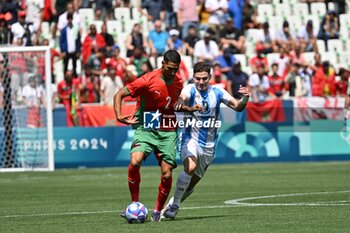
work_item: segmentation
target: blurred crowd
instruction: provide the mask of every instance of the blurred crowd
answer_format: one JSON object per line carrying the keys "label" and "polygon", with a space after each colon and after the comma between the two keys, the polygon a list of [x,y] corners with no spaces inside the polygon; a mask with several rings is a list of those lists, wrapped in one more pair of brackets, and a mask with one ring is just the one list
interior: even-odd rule
{"label": "blurred crowd", "polygon": [[[147,72],[160,67],[159,60],[167,49],[175,49],[184,57],[179,72],[185,83],[191,82],[192,66],[195,62],[205,61],[213,65],[213,77],[210,83],[224,88],[235,97],[240,98],[238,91],[239,86],[250,86],[253,90],[252,102],[261,102],[269,99],[307,96],[349,96],[349,66],[339,67],[326,57],[322,57],[318,41],[323,40],[327,50],[327,41],[340,38],[341,34],[339,15],[348,13],[345,1],[295,1],[311,4],[315,2],[326,2],[326,8],[332,2],[334,7],[326,12],[320,19],[320,25],[315,25],[314,21],[308,20],[296,30],[291,30],[289,18],[283,18],[278,30],[270,27],[270,23],[257,14],[258,4],[288,3],[290,1],[209,0],[78,0],[0,0],[0,46],[24,46],[51,45],[52,91],[55,93],[53,103],[61,103],[71,108],[73,103],[101,103],[105,105],[112,105],[114,93],[124,86]],[[19,96],[13,97],[18,102],[38,96],[45,76],[44,67],[45,59],[40,55],[33,53],[19,53],[7,58],[0,56],[2,72],[5,68],[4,63],[23,61],[26,67],[11,68],[10,74],[18,77],[12,85]],[[122,44],[109,29],[107,22],[117,20],[115,13],[116,8],[137,8],[140,16],[146,19],[149,29],[145,33],[141,24],[134,21],[124,24],[127,34]],[[86,27],[86,23],[79,11],[85,8],[94,8],[94,20],[102,22],[99,26],[92,22]],[[4,71],[0,74],[0,105],[2,103]],[[49,23],[49,37],[44,35],[42,24]],[[55,62],[63,62],[63,70],[56,70]],[[54,80],[60,71],[64,80]],[[254,43],[248,40],[254,30]],[[305,56],[311,53],[313,58]],[[29,62],[32,69],[27,69]]]}

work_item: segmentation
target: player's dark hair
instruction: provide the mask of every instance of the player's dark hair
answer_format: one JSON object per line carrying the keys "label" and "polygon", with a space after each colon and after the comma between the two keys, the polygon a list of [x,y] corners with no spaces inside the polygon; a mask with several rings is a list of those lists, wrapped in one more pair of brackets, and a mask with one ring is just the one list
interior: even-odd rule
{"label": "player's dark hair", "polygon": [[194,74],[200,72],[207,72],[209,75],[211,70],[211,65],[209,63],[203,62],[199,62],[195,64],[193,68]]}
{"label": "player's dark hair", "polygon": [[182,63],[181,62],[181,57],[179,53],[175,50],[170,50],[166,51],[163,57],[163,61],[166,62],[170,62],[178,64]]}

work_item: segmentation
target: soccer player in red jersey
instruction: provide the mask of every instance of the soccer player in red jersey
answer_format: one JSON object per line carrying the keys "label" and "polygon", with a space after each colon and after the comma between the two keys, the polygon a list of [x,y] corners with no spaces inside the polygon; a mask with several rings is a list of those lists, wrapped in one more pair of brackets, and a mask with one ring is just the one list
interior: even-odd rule
{"label": "soccer player in red jersey", "polygon": [[[134,138],[132,144],[130,162],[128,169],[128,183],[132,201],[139,202],[140,172],[140,167],[143,160],[153,151],[157,158],[161,169],[161,183],[160,181],[158,196],[154,210],[152,214],[152,221],[159,221],[160,217],[160,212],[162,209],[171,189],[172,181],[172,171],[176,166],[176,151],[175,151],[177,139],[176,125],[172,124],[176,119],[173,106],[181,92],[183,85],[182,79],[177,73],[181,62],[181,58],[178,52],[174,50],[168,50],[164,55],[161,68],[145,74],[116,93],[114,97],[114,108],[117,120],[122,123],[127,124],[131,124],[135,130]],[[128,96],[138,97],[137,108],[137,112],[132,116],[123,116],[121,111],[122,99]],[[195,111],[194,108],[187,111]]]}

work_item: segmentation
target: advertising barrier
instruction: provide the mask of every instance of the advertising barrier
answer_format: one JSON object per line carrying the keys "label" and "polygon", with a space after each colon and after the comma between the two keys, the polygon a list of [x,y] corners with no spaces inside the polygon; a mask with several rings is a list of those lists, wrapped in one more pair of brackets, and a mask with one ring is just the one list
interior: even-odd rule
{"label": "advertising barrier", "polygon": [[[250,106],[245,112],[237,113],[226,107],[221,107],[221,116],[222,124],[219,134],[214,163],[268,162],[285,161],[313,161],[336,160],[350,160],[350,114],[339,107],[342,100],[321,101],[320,99],[306,100],[295,100],[283,101],[282,105],[283,111],[284,116],[277,116],[284,121],[271,121],[271,116],[279,114],[270,114],[270,106],[266,106],[266,112],[253,110],[258,106]],[[57,127],[64,124],[60,122],[54,129],[55,168],[124,166],[129,163],[129,154],[134,132],[130,126],[80,127],[66,128],[68,127]],[[35,158],[35,154],[41,154],[46,151],[47,143],[42,137],[24,137],[19,139],[18,144],[24,152],[30,153],[31,159]],[[145,165],[156,165],[157,161],[152,154],[146,161]],[[248,117],[249,111],[253,111],[254,122]],[[107,113],[104,117],[106,123],[111,116]],[[308,111],[301,111],[301,106],[307,106]],[[0,129],[0,142],[4,130]],[[55,114],[64,115],[59,109]],[[94,107],[95,113],[99,110]],[[259,114],[264,117],[257,117]],[[97,117],[98,113],[93,115]]]}

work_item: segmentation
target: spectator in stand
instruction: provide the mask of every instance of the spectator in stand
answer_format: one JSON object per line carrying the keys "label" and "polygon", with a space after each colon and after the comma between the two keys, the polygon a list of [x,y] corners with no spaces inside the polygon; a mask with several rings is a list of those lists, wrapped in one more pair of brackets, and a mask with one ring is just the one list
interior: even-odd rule
{"label": "spectator in stand", "polygon": [[[58,28],[59,32],[65,25],[62,25],[62,28],[60,28],[58,27],[59,21],[59,16],[60,16],[66,12],[67,6],[67,5],[73,1],[69,0],[45,0],[45,4],[46,6],[50,4],[52,8],[52,20],[54,23],[52,29],[53,39],[56,39],[57,30]],[[74,8],[74,3],[73,5],[73,11],[71,11],[71,13],[74,13],[74,10],[76,10],[79,8]],[[50,3],[46,3],[46,1],[50,1]],[[64,20],[66,19],[66,15],[63,19]],[[74,19],[77,20],[77,18]]]}
{"label": "spectator in stand", "polygon": [[[167,29],[173,28],[177,28],[178,26],[177,20],[177,16],[175,11],[174,8],[174,4],[176,5],[173,0],[163,0],[163,5],[165,13],[165,24]],[[174,0],[176,1],[178,0]]]}
{"label": "spectator in stand", "polygon": [[305,64],[306,62],[303,54],[301,48],[300,44],[295,44],[294,49],[295,50],[290,51],[289,55],[290,57],[291,63],[294,64],[292,63],[297,63],[301,65]]}
{"label": "spectator in stand", "polygon": [[173,47],[169,49],[173,49],[177,51],[181,54],[183,54],[183,50],[184,50],[183,46],[183,42],[182,41],[179,37],[180,33],[177,29],[172,29],[169,31],[170,41],[171,39],[171,44],[173,44]]}
{"label": "spectator in stand", "polygon": [[266,69],[264,63],[261,63],[257,68],[257,72],[252,74],[249,78],[248,84],[249,86],[252,90],[252,101],[256,103],[263,102],[267,100],[269,96],[269,92],[268,91],[270,87],[268,78],[265,71]]}
{"label": "spectator in stand", "polygon": [[213,67],[213,75],[212,73],[213,78],[209,81],[209,85],[213,86],[214,87],[221,88],[227,90],[227,82],[221,70],[221,65],[219,63],[215,63]]}
{"label": "spectator in stand", "polygon": [[45,105],[45,100],[43,94],[42,86],[39,84],[41,80],[41,78],[34,76],[30,76],[28,80],[28,84],[24,86],[22,90],[23,104],[27,106],[28,108],[27,123],[27,127],[32,128],[37,128],[42,127],[42,121],[40,111],[40,106],[41,104]]}
{"label": "spectator in stand", "polygon": [[115,44],[113,36],[107,31],[107,27],[106,23],[103,23],[101,27],[101,35],[104,39],[106,43],[106,56],[109,57],[112,55],[112,49]]}
{"label": "spectator in stand", "polygon": [[138,74],[138,78],[147,73],[151,71],[153,71],[153,67],[149,60],[145,61],[141,64],[141,72],[142,73]]}
{"label": "spectator in stand", "polygon": [[224,48],[229,47],[232,51],[235,54],[239,53],[244,54],[245,52],[245,38],[241,31],[234,26],[233,19],[230,17],[226,17],[226,22],[225,26],[220,32],[220,47]]}
{"label": "spectator in stand", "polygon": [[92,53],[88,60],[87,64],[92,70],[92,74],[96,76],[100,76],[103,75],[103,70],[106,66],[105,61],[105,54],[104,56],[105,49],[100,48],[96,53]]}
{"label": "spectator in stand", "polygon": [[93,51],[97,52],[99,49],[104,48],[106,47],[106,43],[102,35],[101,35],[97,33],[95,24],[91,24],[90,27],[90,32],[84,39],[82,46],[82,61],[84,66],[87,62],[90,56]]}
{"label": "spectator in stand", "polygon": [[332,39],[339,39],[340,28],[339,19],[339,18],[335,11],[328,11],[327,13],[322,20],[320,27],[320,29],[318,35],[318,39],[321,39],[327,42],[327,40]]}
{"label": "spectator in stand", "polygon": [[193,58],[194,54],[194,49],[196,42],[198,42],[200,40],[198,36],[197,35],[197,30],[195,26],[190,25],[188,28],[188,33],[186,37],[184,39],[184,43],[185,55],[190,56]]}
{"label": "spectator in stand", "polygon": [[189,31],[190,26],[191,27],[195,28],[196,32],[198,28],[199,16],[197,9],[197,1],[179,0],[178,1],[177,17],[178,27],[182,29],[181,32],[181,37],[182,39],[186,39],[188,35]]}
{"label": "spectator in stand", "polygon": [[285,48],[284,47],[280,47],[279,50],[279,57],[273,60],[273,63],[275,63],[278,65],[278,69],[277,74],[280,76],[285,77],[287,74],[289,70],[290,58]]}
{"label": "spectator in stand", "polygon": [[313,96],[321,96],[325,97],[330,96],[335,96],[336,92],[335,77],[335,72],[328,61],[324,61],[321,67],[317,69],[316,73],[314,75],[312,81],[312,92]]}
{"label": "spectator in stand", "polygon": [[317,31],[314,29],[312,20],[308,20],[306,26],[301,28],[297,36],[299,44],[301,45],[301,50],[305,52],[310,52],[317,51]]}
{"label": "spectator in stand", "polygon": [[[133,82],[137,77],[136,67],[132,65],[128,65],[124,74],[123,78],[123,82],[124,86],[125,86]],[[128,102],[132,102],[136,101],[136,99],[131,97],[132,96],[128,96],[124,98],[123,101]]]}
{"label": "spectator in stand", "polygon": [[228,47],[229,48],[225,48],[222,55],[219,55],[216,59],[216,64],[217,62],[220,66],[220,70],[225,77],[225,79],[231,79],[232,73],[232,68],[235,63],[236,60],[230,48]]}
{"label": "spectator in stand", "polygon": [[[26,0],[23,5],[24,9],[26,9],[27,14],[25,19],[26,23],[33,25],[34,32],[38,32],[40,30],[43,16],[44,2],[44,0]],[[39,41],[36,41],[36,46],[38,42]]]}
{"label": "spectator in stand", "polygon": [[295,93],[295,97],[308,97],[310,92],[310,79],[306,79],[309,77],[307,76],[301,76],[301,75],[299,72],[297,76],[296,77],[296,81],[295,79],[296,84]]}
{"label": "spectator in stand", "polygon": [[96,3],[95,7],[95,20],[103,20],[105,21],[114,19],[114,11],[113,0],[98,0],[94,2]]}
{"label": "spectator in stand", "polygon": [[111,67],[115,69],[115,72],[116,76],[123,77],[123,74],[125,71],[127,64],[126,60],[124,58],[120,57],[120,49],[118,46],[114,46],[112,52],[112,57],[105,60],[106,65]]}
{"label": "spectator in stand", "polygon": [[259,44],[260,42],[263,46],[263,53],[266,54],[276,52],[278,52],[278,48],[274,30],[270,28],[269,27],[269,23],[267,22],[265,22],[262,27],[262,29],[259,37],[258,38]]}
{"label": "spectator in stand", "polygon": [[[300,86],[296,86],[301,84],[300,80],[301,80],[300,76],[299,75],[299,71],[300,65],[297,63],[293,63],[289,72],[286,77],[286,82],[289,92],[289,96],[291,97],[295,97],[297,93],[296,89],[300,90],[301,88]],[[300,81],[297,81],[298,80]]]}
{"label": "spectator in stand", "polygon": [[67,125],[68,127],[77,126],[81,126],[82,121],[81,110],[78,95],[79,84],[78,79],[73,79],[73,72],[69,70],[65,73],[64,81],[63,79],[58,85],[57,89],[57,93],[61,103],[65,106],[66,112]]}
{"label": "spectator in stand", "polygon": [[199,10],[198,8],[199,22],[200,30],[207,30],[209,26],[208,23],[210,15],[210,14],[206,9],[206,5],[205,7],[206,0],[199,0]]}
{"label": "spectator in stand", "polygon": [[141,28],[140,24],[135,23],[132,29],[132,32],[127,36],[126,41],[127,57],[131,57],[136,47],[139,47],[143,49],[144,50],[147,46],[147,40],[143,33],[141,32]]}
{"label": "spectator in stand", "polygon": [[62,30],[60,36],[60,48],[64,58],[64,70],[65,74],[68,69],[69,60],[72,60],[74,77],[78,76],[77,75],[77,60],[79,59],[81,51],[81,39],[79,30],[77,26],[73,25],[73,16],[72,12],[67,14],[67,18],[68,24]]}
{"label": "spectator in stand", "polygon": [[130,58],[130,60],[129,64],[135,66],[136,68],[137,75],[135,76],[140,76],[142,72],[141,67],[142,63],[147,62],[150,60],[144,52],[143,48],[139,47],[136,47],[134,50],[133,54]]}
{"label": "spectator in stand", "polygon": [[219,48],[217,44],[213,39],[214,35],[214,32],[210,29],[209,28],[205,34],[203,39],[196,42],[194,49],[194,56],[197,61],[198,62],[202,61],[207,62],[211,64],[219,54]]}
{"label": "spectator in stand", "polygon": [[234,27],[238,29],[239,30],[243,31],[243,9],[245,8],[246,0],[229,0],[228,5],[228,14],[234,18],[233,23],[234,21]]}
{"label": "spectator in stand", "polygon": [[[228,11],[228,1],[226,0],[205,0],[205,9],[209,14],[210,12],[210,16],[208,20],[209,26],[216,33],[218,33],[223,27],[223,26],[225,22],[225,15]],[[216,34],[216,37],[220,35]]]}
{"label": "spectator in stand", "polygon": [[237,60],[236,60],[232,68],[233,72],[232,73],[232,77],[227,80],[227,90],[234,98],[238,99],[242,98],[242,94],[238,92],[240,86],[244,87],[248,86],[248,83],[249,77],[246,73],[242,71],[241,67],[241,63]]}
{"label": "spectator in stand", "polygon": [[[57,27],[60,31],[65,27],[67,26],[68,22],[67,18],[67,14],[69,13],[73,14],[73,22],[72,20],[73,25],[79,28],[81,34],[82,34],[83,24],[80,14],[75,10],[73,2],[68,2],[66,6],[66,10],[64,13],[60,14],[59,13],[57,9],[57,11],[59,15]],[[56,3],[60,1],[58,0],[57,1]]]}
{"label": "spectator in stand", "polygon": [[162,29],[162,23],[159,19],[154,22],[154,30],[150,31],[148,38],[149,46],[151,52],[151,56],[155,59],[155,64],[157,64],[157,59],[159,56],[163,56],[164,53],[166,49],[166,46],[169,45],[169,47],[174,47],[170,39],[169,41],[169,33]]}
{"label": "spectator in stand", "polygon": [[299,70],[299,75],[302,81],[304,88],[304,90],[302,90],[302,94],[304,91],[304,96],[311,97],[312,95],[312,89],[311,85],[312,75],[313,71],[312,70],[308,65],[309,64],[304,63]]}
{"label": "spectator in stand", "polygon": [[268,62],[267,58],[263,56],[263,46],[261,43],[257,43],[256,47],[256,51],[257,55],[256,56],[251,58],[249,64],[251,68],[253,73],[257,73],[258,67],[264,67],[265,71],[263,72],[267,73],[268,71]]}
{"label": "spectator in stand", "polygon": [[321,55],[319,53],[315,53],[314,58],[314,64],[310,65],[310,67],[313,72],[313,75],[318,69],[318,68],[322,67],[322,62]]}
{"label": "spectator in stand", "polygon": [[46,22],[53,23],[57,23],[57,12],[55,6],[55,2],[57,1],[51,0],[44,0],[43,17],[43,21]]}
{"label": "spectator in stand", "polygon": [[289,22],[285,20],[283,23],[282,28],[277,34],[277,42],[278,46],[286,46],[286,44],[293,46],[296,41],[296,38],[293,32],[292,33],[289,27]]}
{"label": "spectator in stand", "polygon": [[114,68],[109,66],[108,69],[108,74],[103,78],[101,83],[100,92],[101,100],[104,106],[105,105],[112,106],[113,104],[113,98],[115,94],[116,93],[122,88],[124,87],[121,77],[117,76]]}
{"label": "spectator in stand", "polygon": [[336,95],[345,97],[349,94],[347,94],[349,82],[350,75],[350,71],[347,70],[343,68],[340,68],[338,74],[339,77],[340,75],[340,80],[336,82]]}
{"label": "spectator in stand", "polygon": [[35,38],[32,38],[34,34],[34,29],[33,25],[25,23],[26,12],[24,11],[19,11],[18,14],[18,22],[15,23],[11,25],[11,30],[13,41],[11,42],[18,45],[17,40],[22,39],[22,43],[19,45],[24,46],[31,46],[33,45],[33,41],[37,41],[37,35],[35,35]]}
{"label": "spectator in stand", "polygon": [[99,76],[97,76],[93,74],[93,70],[87,65],[85,68],[85,74],[82,78],[76,79],[79,84],[78,94],[80,103],[96,103],[100,102],[100,81]]}
{"label": "spectator in stand", "polygon": [[10,40],[10,32],[8,27],[6,21],[4,14],[0,14],[0,45],[2,45],[10,43],[9,38]]}
{"label": "spectator in stand", "polygon": [[269,91],[270,95],[275,98],[279,98],[283,96],[285,84],[284,82],[284,78],[277,73],[278,71],[278,64],[276,63],[274,63],[271,65],[272,73],[270,76],[268,76],[270,88]]}
{"label": "spectator in stand", "polygon": [[6,22],[7,20],[8,25],[11,25],[17,22],[18,20],[18,12],[23,9],[20,6],[19,1],[7,0],[1,0],[0,5],[0,13],[4,15]]}
{"label": "spectator in stand", "polygon": [[[59,21],[59,16],[60,16],[66,12],[68,11],[68,5],[70,4],[72,5],[72,9],[69,5],[69,11],[70,13],[74,13],[74,6],[72,2],[72,0],[50,0],[53,1],[54,9],[56,10],[56,14],[57,19],[55,19],[57,24],[57,21]],[[66,19],[66,15],[63,19],[64,20]],[[66,25],[62,25],[62,29],[64,26]]]}
{"label": "spectator in stand", "polygon": [[[54,76],[55,72],[54,67],[55,63],[64,58],[64,55],[58,51],[52,48],[50,48],[51,67],[51,74],[54,79]],[[41,43],[42,46],[49,46],[49,40],[47,39],[43,39]]]}
{"label": "spectator in stand", "polygon": [[246,0],[244,5],[243,12],[243,30],[251,29],[256,28],[260,28],[261,26],[261,25],[257,20],[257,11],[255,7],[250,3],[250,0]]}
{"label": "spectator in stand", "polygon": [[191,77],[190,78],[189,73],[185,63],[183,59],[181,59],[180,65],[177,73],[182,79],[184,84],[188,82],[188,81]]}
{"label": "spectator in stand", "polygon": [[[141,4],[141,8],[139,8],[139,10],[142,14],[146,16],[148,20],[154,22],[158,20],[161,20],[163,23],[165,19],[165,9],[164,5],[163,0],[143,0]],[[146,12],[142,10],[145,9],[146,11]]]}

